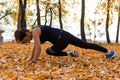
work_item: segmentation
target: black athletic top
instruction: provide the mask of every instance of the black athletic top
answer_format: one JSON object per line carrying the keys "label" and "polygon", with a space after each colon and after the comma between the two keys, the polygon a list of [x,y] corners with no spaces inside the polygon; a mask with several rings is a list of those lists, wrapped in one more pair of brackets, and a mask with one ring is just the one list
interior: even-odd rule
{"label": "black athletic top", "polygon": [[62,30],[48,26],[42,25],[41,26],[37,26],[41,29],[41,36],[40,37],[41,43],[44,43],[45,41],[49,41],[54,44],[57,40],[58,38],[59,40],[61,33],[62,35],[63,30]]}

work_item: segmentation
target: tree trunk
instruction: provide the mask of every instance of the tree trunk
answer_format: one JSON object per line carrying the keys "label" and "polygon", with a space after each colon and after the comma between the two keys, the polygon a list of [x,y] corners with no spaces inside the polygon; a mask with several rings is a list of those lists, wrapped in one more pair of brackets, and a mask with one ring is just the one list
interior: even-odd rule
{"label": "tree trunk", "polygon": [[52,8],[50,8],[50,25],[48,26],[52,26],[52,17],[53,19],[52,13],[53,15],[52,10]]}
{"label": "tree trunk", "polygon": [[84,26],[84,22],[85,10],[85,0],[82,0],[82,5],[81,18],[81,24],[80,22],[81,26],[81,31],[80,29],[81,33],[81,39],[85,41],[86,41],[85,33]]}
{"label": "tree trunk", "polygon": [[37,25],[41,25],[40,12],[39,4],[39,0],[36,0],[37,13]]}
{"label": "tree trunk", "polygon": [[49,3],[47,3],[45,11],[45,24],[44,25],[48,24],[47,23],[47,18],[48,8],[47,10]]}
{"label": "tree trunk", "polygon": [[18,14],[19,12],[18,18],[18,22],[17,29],[21,29],[26,28],[26,24],[25,15],[27,2],[28,1],[24,0],[24,4],[22,0],[19,0],[19,10]]}
{"label": "tree trunk", "polygon": [[21,14],[19,13],[21,13],[20,6],[19,4],[18,16],[17,27],[17,29],[20,29],[20,18]]}
{"label": "tree trunk", "polygon": [[110,0],[108,0],[108,10],[106,22],[106,35],[107,43],[111,43],[109,36],[109,4]]}
{"label": "tree trunk", "polygon": [[119,16],[120,12],[120,6],[119,4],[119,8],[118,17],[118,22],[117,29],[116,42],[117,44],[119,41],[119,31],[120,19],[120,14]]}
{"label": "tree trunk", "polygon": [[59,9],[58,7],[59,13],[59,17],[60,29],[63,29],[62,19],[62,15],[61,6],[61,0],[59,0],[58,4],[59,2]]}

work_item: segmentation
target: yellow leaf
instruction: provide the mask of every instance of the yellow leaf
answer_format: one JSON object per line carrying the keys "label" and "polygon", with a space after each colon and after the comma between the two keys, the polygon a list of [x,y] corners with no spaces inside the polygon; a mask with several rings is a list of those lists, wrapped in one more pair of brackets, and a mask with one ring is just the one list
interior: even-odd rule
{"label": "yellow leaf", "polygon": [[13,80],[11,78],[7,78],[4,80]]}
{"label": "yellow leaf", "polygon": [[58,70],[58,67],[51,67],[52,70]]}
{"label": "yellow leaf", "polygon": [[27,80],[34,80],[30,77],[28,77]]}
{"label": "yellow leaf", "polygon": [[117,3],[120,4],[120,0],[116,0]]}
{"label": "yellow leaf", "polygon": [[106,7],[106,3],[103,3],[102,6],[104,9]]}

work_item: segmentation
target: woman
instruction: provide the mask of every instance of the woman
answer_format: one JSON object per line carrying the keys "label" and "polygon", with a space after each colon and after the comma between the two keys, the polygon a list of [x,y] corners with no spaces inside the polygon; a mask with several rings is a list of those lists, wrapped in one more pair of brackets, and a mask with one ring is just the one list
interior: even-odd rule
{"label": "woman", "polygon": [[57,56],[68,56],[68,55],[72,57],[78,57],[78,56],[77,52],[73,51],[74,52],[69,52],[69,53],[61,51],[64,49],[69,45],[67,44],[71,44],[81,48],[90,49],[91,49],[103,52],[105,53],[105,57],[109,59],[111,59],[115,56],[115,52],[111,50],[109,50],[103,47],[96,44],[89,43],[85,42],[69,33],[63,30],[55,28],[53,28],[49,26],[42,25],[40,26],[39,26],[35,28],[31,31],[27,30],[28,29],[16,30],[15,32],[15,36],[16,42],[21,42],[23,43],[30,42],[30,40],[34,39],[34,47],[32,51],[32,55],[30,61],[35,63],[37,60],[40,54],[41,50],[41,44],[47,41],[51,42],[53,44],[52,46],[47,48],[46,51],[47,54]]}

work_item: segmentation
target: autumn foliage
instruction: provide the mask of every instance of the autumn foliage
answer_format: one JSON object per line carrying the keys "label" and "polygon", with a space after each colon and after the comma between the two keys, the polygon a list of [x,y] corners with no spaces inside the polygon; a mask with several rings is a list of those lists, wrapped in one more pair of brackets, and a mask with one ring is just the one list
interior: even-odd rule
{"label": "autumn foliage", "polygon": [[104,58],[104,54],[101,52],[96,51],[88,49],[87,50],[83,49],[70,45],[64,50],[67,51],[67,52],[76,50],[79,54],[79,57],[77,58],[73,58],[68,56],[64,57],[60,57],[50,56],[45,53],[45,49],[52,44],[48,43],[46,43],[42,45],[42,52],[36,64],[31,64],[27,65],[29,58],[30,58],[33,45],[33,43],[24,44],[20,44],[14,43],[10,42],[12,43],[8,43],[0,44],[0,80],[116,80],[120,79],[120,65],[119,44],[100,44],[103,46],[109,49],[115,50],[117,53],[116,57],[112,60],[108,60]]}

